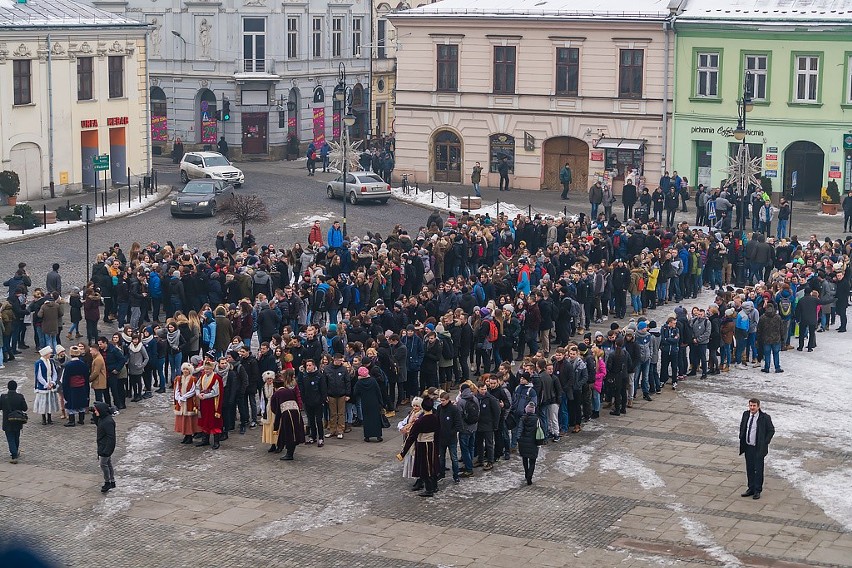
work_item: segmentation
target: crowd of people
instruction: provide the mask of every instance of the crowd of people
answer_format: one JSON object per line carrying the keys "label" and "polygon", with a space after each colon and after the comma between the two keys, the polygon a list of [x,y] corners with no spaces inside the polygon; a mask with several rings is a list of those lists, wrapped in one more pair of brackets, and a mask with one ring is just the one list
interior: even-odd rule
{"label": "crowd of people", "polygon": [[[221,233],[208,245],[133,243],[126,254],[118,243],[98,255],[85,289],[63,290],[58,264],[37,287],[23,262],[5,284],[10,292],[0,308],[4,363],[32,346],[40,355],[34,365],[34,411],[47,426],[58,413],[69,427],[82,426],[92,399],[117,412],[158,392],[174,403],[174,429],[184,444],[217,448],[233,433],[258,429],[268,451],[289,462],[300,444],[322,446],[359,428],[364,442],[379,442],[399,410],[404,445],[398,455],[422,496],[432,496],[448,473],[455,482],[491,470],[518,451],[531,484],[539,446],[579,432],[606,408],[614,418],[643,402],[690,377],[704,378],[751,365],[781,374],[780,356],[798,336],[798,349],[815,350],[817,333],[832,329],[844,333],[852,272],[848,261],[852,240],[779,238],[718,225],[703,230],[663,224],[660,219],[629,218],[624,223],[611,214],[579,218],[442,215],[436,210],[412,233],[397,224],[388,235],[344,236],[336,220],[324,235],[317,221],[305,242],[285,248],[259,243],[249,230],[238,245],[233,232]],[[701,291],[714,292],[707,305],[697,305]]]}

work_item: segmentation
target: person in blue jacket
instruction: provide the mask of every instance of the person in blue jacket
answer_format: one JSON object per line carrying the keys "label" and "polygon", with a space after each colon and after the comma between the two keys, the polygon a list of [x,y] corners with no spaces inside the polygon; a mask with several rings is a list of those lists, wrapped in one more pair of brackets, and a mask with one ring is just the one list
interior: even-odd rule
{"label": "person in blue jacket", "polygon": [[330,250],[337,250],[343,248],[343,234],[339,220],[335,220],[327,233],[327,244]]}
{"label": "person in blue jacket", "polygon": [[327,172],[329,167],[329,157],[331,149],[329,144],[326,140],[320,148],[320,157],[322,161],[323,172]]}

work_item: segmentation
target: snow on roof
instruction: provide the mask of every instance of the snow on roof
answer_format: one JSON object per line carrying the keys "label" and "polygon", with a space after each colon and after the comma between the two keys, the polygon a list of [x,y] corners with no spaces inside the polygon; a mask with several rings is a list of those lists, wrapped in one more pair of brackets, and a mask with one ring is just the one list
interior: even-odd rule
{"label": "snow on roof", "polygon": [[663,19],[669,16],[668,4],[671,0],[443,0],[441,1],[397,13],[394,17],[474,17],[527,18],[552,17],[567,19]]}
{"label": "snow on roof", "polygon": [[852,17],[852,2],[848,0],[686,0],[685,10],[676,18],[681,21],[702,21],[713,20],[736,21],[752,21],[759,20],[769,24],[781,24],[793,22],[813,22],[832,21],[850,24]]}
{"label": "snow on roof", "polygon": [[24,3],[17,3],[13,0],[0,0],[0,29],[43,27],[43,28],[64,27],[105,27],[146,26],[147,24],[70,0],[28,0]]}

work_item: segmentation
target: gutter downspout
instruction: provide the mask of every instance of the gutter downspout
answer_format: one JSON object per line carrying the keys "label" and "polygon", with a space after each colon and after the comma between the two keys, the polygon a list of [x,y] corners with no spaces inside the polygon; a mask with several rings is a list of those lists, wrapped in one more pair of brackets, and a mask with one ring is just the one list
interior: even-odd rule
{"label": "gutter downspout", "polygon": [[370,87],[368,95],[368,121],[369,123],[366,132],[368,140],[371,140],[382,133],[373,133],[373,108],[374,106],[372,96],[374,91],[373,76],[373,50],[372,46],[373,36],[374,2],[370,0],[370,32],[369,45],[371,46],[368,51],[369,55],[369,83]]}
{"label": "gutter downspout", "polygon": [[48,149],[49,181],[50,197],[55,199],[54,168],[54,122],[53,101],[52,78],[52,52],[51,37],[49,33],[47,36],[47,69],[48,91],[48,114],[49,112]]}
{"label": "gutter downspout", "polygon": [[669,97],[669,75],[670,53],[670,37],[669,33],[670,25],[670,20],[668,19],[663,23],[664,41],[664,78],[663,87],[664,91],[662,117],[662,146],[661,167],[660,176],[667,170],[668,150],[668,127]]}
{"label": "gutter downspout", "polygon": [[149,55],[148,49],[149,49],[148,35],[149,29],[146,28],[144,43],[146,56],[145,61],[145,95],[144,99],[146,104],[146,115],[147,133],[145,137],[146,145],[146,175],[152,175],[153,166],[152,163],[152,146],[151,123],[150,90]]}

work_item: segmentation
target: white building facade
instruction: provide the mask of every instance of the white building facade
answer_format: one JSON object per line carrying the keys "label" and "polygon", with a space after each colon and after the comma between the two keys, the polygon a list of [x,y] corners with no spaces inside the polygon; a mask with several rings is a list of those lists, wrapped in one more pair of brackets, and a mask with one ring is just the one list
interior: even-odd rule
{"label": "white building facade", "polygon": [[[338,83],[339,63],[345,63],[347,84],[351,89],[351,110],[357,118],[352,134],[361,138],[369,125],[369,57],[361,57],[360,44],[370,44],[370,0],[146,0],[94,0],[94,5],[150,24],[151,107],[151,130],[155,153],[167,153],[179,137],[187,150],[215,147],[221,135],[227,140],[231,158],[284,158],[290,138],[298,140],[303,148],[310,140],[318,143],[339,134],[340,114],[332,92]],[[217,113],[228,110],[230,120],[217,120]]]}
{"label": "white building facade", "polygon": [[110,154],[110,170],[98,173],[99,183],[128,183],[128,168],[132,182],[150,171],[150,140],[146,56],[145,51],[146,25],[68,0],[29,0],[23,3],[0,0],[0,169],[16,171],[21,181],[20,200],[35,199],[78,192],[95,185],[94,156]]}
{"label": "white building facade", "polygon": [[666,163],[668,122],[671,111],[671,59],[674,41],[668,26],[670,11],[667,0],[576,0],[544,0],[534,4],[517,0],[447,0],[387,16],[396,28],[397,52],[396,103],[395,107],[396,175],[408,173],[421,182],[435,181],[468,183],[471,169],[477,161],[488,174],[483,184],[498,186],[497,162],[504,156],[509,159],[512,188],[560,190],[559,169],[568,162],[573,174],[572,188],[584,192],[595,179],[601,179],[619,193],[626,179],[646,178],[649,185],[656,184]]}

